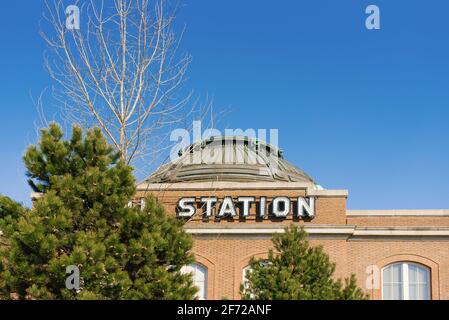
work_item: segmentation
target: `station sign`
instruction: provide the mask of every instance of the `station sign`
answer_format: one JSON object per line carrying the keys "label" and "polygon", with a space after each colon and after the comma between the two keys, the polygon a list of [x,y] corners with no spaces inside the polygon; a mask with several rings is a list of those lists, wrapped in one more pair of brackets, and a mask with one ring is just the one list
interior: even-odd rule
{"label": "station sign", "polygon": [[271,201],[267,201],[267,197],[263,196],[258,197],[252,196],[243,196],[235,197],[227,196],[220,200],[216,197],[184,197],[180,199],[177,204],[177,216],[180,218],[190,218],[197,213],[197,207],[201,208],[203,216],[206,218],[212,217],[213,213],[216,218],[220,218],[249,217],[252,205],[256,205],[256,214],[258,218],[266,218],[270,215],[277,218],[285,218],[291,214],[298,218],[307,219],[311,219],[315,217],[315,197],[297,197],[293,198],[282,196],[274,197]]}

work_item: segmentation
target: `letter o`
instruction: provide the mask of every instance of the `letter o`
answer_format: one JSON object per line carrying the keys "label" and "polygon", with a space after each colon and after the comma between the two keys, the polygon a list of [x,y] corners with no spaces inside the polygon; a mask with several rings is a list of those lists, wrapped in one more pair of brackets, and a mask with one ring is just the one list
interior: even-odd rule
{"label": "letter o", "polygon": [[[287,197],[277,197],[273,199],[272,208],[272,212],[275,217],[286,217],[290,212],[290,199]],[[283,205],[283,209],[280,208],[282,203]]]}

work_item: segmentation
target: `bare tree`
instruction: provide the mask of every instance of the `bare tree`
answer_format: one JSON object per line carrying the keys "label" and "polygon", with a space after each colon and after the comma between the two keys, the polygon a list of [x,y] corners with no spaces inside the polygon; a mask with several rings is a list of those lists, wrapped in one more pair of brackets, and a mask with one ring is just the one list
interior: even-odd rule
{"label": "bare tree", "polygon": [[166,0],[88,0],[74,4],[79,8],[81,22],[79,29],[67,27],[68,12],[66,11],[69,4],[61,0],[46,0],[44,18],[50,28],[43,28],[41,33],[50,50],[45,59],[45,66],[57,84],[53,92],[58,102],[63,108],[65,118],[87,127],[95,125],[101,128],[115,147],[121,152],[122,159],[129,163],[137,158],[161,151],[166,144],[167,137],[171,127],[185,120],[193,110],[188,102],[192,93],[182,93],[181,85],[184,81],[186,70],[191,60],[188,54],[178,54],[179,40],[174,31],[174,23],[177,6],[170,7]]}

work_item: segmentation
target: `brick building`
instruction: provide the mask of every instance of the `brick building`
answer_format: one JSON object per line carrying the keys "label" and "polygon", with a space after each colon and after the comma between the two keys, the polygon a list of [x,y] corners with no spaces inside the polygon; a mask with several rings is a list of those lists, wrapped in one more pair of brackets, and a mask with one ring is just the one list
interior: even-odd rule
{"label": "brick building", "polygon": [[336,265],[336,277],[346,277],[353,273],[357,276],[360,287],[365,289],[373,299],[449,299],[449,210],[346,210],[347,190],[327,190],[316,184],[312,178],[285,160],[277,148],[256,140],[235,137],[215,138],[194,144],[183,150],[177,160],[161,167],[147,179],[138,185],[138,199],[151,192],[160,199],[169,213],[186,220],[185,230],[194,237],[193,251],[197,264],[185,267],[186,271],[193,272],[196,285],[200,288],[199,299],[239,299],[239,289],[251,257],[265,257],[272,246],[271,237],[274,232],[282,232],[285,226],[292,223],[304,226],[309,235],[312,245],[322,245]]}

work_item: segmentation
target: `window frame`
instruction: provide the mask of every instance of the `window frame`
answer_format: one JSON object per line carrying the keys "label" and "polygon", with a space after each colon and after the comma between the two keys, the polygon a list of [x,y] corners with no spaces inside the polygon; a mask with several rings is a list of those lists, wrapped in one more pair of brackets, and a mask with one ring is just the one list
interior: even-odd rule
{"label": "window frame", "polygon": [[189,267],[194,270],[189,272],[183,271],[181,270],[182,274],[186,274],[191,273],[193,282],[194,286],[196,282],[195,279],[195,274],[197,270],[199,270],[204,271],[203,290],[203,296],[199,296],[200,292],[200,290],[198,290],[196,298],[199,300],[207,300],[208,298],[208,286],[209,286],[208,282],[209,272],[208,267],[200,263],[196,262],[183,266],[183,268],[185,267]]}
{"label": "window frame", "polygon": [[410,285],[409,266],[411,265],[416,266],[420,269],[426,270],[426,278],[427,288],[428,300],[432,300],[432,289],[431,284],[432,274],[432,269],[429,267],[423,264],[411,261],[399,261],[388,264],[381,269],[381,299],[385,301],[385,297],[384,272],[385,270],[396,265],[401,265],[401,277],[400,281],[401,285],[402,300],[410,300]]}
{"label": "window frame", "polygon": [[[250,272],[252,272],[252,269],[250,264],[247,264],[246,266],[242,268],[242,282],[241,282],[244,286],[246,290],[249,286],[249,283],[246,277],[246,275]],[[271,262],[267,259],[262,259],[258,262],[262,265],[265,266],[271,264]]]}

